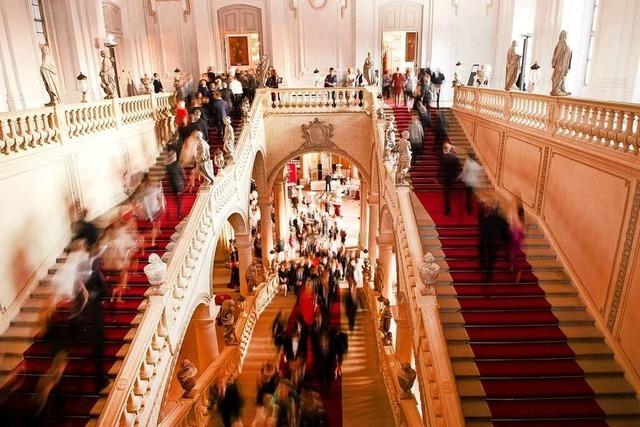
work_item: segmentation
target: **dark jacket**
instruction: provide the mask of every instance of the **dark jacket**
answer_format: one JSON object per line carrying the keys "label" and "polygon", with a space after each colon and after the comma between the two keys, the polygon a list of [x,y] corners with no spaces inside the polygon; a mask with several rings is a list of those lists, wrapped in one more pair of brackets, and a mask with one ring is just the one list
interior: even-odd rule
{"label": "dark jacket", "polygon": [[213,116],[214,120],[218,121],[222,121],[226,117],[228,116],[228,105],[224,100],[220,99],[215,99],[212,105]]}

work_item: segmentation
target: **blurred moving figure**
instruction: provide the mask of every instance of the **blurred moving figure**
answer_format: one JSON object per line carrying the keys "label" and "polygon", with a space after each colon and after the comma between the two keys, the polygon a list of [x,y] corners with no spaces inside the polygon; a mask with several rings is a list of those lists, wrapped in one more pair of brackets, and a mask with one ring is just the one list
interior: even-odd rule
{"label": "blurred moving figure", "polygon": [[497,248],[501,240],[506,248],[509,242],[508,225],[507,221],[499,211],[497,202],[493,201],[489,206],[481,205],[479,220],[481,236],[480,237],[479,247],[480,269],[484,274],[485,281],[490,281],[493,275],[494,267],[496,258]]}
{"label": "blurred moving figure", "polygon": [[482,181],[483,167],[478,164],[474,153],[470,153],[466,159],[459,178],[465,184],[465,196],[466,210],[468,214],[471,214],[473,209],[473,196],[478,190]]}

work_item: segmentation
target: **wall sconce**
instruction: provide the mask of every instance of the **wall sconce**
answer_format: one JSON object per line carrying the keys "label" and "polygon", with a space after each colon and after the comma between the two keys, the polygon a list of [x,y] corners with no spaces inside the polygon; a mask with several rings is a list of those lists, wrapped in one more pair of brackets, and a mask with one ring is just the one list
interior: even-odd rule
{"label": "wall sconce", "polygon": [[78,90],[82,92],[82,97],[81,102],[86,103],[87,99],[86,95],[88,91],[88,83],[87,78],[81,71],[80,74],[76,77]]}
{"label": "wall sconce", "polygon": [[541,67],[536,61],[530,68],[529,77],[529,83],[528,92],[532,94],[535,90],[536,85],[540,82],[541,72],[539,71]]}
{"label": "wall sconce", "polygon": [[483,4],[484,12],[485,16],[488,16],[490,7],[492,6],[493,0],[484,0]]}
{"label": "wall sconce", "polygon": [[457,15],[459,3],[460,3],[460,0],[451,0],[451,4],[453,9],[454,9],[454,14]]}

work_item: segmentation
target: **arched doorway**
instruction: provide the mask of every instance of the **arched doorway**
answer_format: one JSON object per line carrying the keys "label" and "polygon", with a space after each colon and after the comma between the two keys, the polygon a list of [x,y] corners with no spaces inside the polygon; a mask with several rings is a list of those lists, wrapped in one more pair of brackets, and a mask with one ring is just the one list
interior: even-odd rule
{"label": "arched doorway", "polygon": [[380,9],[381,55],[382,72],[394,73],[397,67],[403,72],[407,68],[417,67],[421,62],[422,43],[425,38],[422,27],[423,5],[419,3],[403,1],[404,2],[394,2],[383,5]]}
{"label": "arched doorway", "polygon": [[222,58],[226,69],[232,68],[237,69],[245,69],[253,67],[258,63],[264,50],[263,46],[264,42],[262,31],[262,19],[261,8],[246,5],[231,5],[219,9],[217,13],[221,50],[223,53]]}

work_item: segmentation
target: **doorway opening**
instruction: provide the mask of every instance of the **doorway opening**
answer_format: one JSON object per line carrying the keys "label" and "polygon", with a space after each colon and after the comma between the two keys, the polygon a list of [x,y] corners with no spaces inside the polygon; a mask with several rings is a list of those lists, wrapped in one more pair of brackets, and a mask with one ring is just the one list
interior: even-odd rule
{"label": "doorway opening", "polygon": [[399,67],[402,72],[408,68],[414,68],[417,62],[418,44],[418,32],[414,31],[383,31],[382,56],[382,70],[392,74]]}

